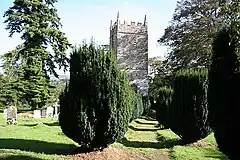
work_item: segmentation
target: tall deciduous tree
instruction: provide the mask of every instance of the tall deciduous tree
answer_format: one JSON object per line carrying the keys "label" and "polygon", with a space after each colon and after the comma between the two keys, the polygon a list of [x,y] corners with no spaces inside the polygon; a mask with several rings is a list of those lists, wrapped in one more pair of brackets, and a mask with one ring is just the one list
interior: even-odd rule
{"label": "tall deciduous tree", "polygon": [[0,97],[1,104],[5,106],[8,105],[16,105],[20,104],[25,101],[25,90],[24,86],[25,82],[23,79],[23,72],[22,67],[24,63],[23,64],[23,61],[21,65],[14,61],[16,54],[19,48],[19,46],[14,50],[10,51],[7,53],[1,56],[3,63],[2,67],[4,72],[4,75],[1,76],[1,82],[0,93],[1,99]]}
{"label": "tall deciduous tree", "polygon": [[149,63],[151,70],[150,76],[149,79],[150,79],[149,86],[149,96],[152,104],[154,99],[156,100],[157,97],[159,93],[159,89],[161,89],[161,87],[170,86],[171,84],[171,78],[173,74],[171,66],[169,61],[167,60],[157,59],[159,58],[155,57],[153,58],[149,58]]}
{"label": "tall deciduous tree", "polygon": [[[56,78],[58,75],[56,72],[57,65],[61,70],[62,66],[65,72],[67,68],[69,59],[66,56],[66,51],[70,45],[66,37],[62,31],[60,31],[61,23],[54,4],[58,0],[15,0],[13,6],[8,9],[4,14],[5,22],[7,25],[6,29],[9,30],[10,37],[12,37],[14,33],[22,33],[21,39],[24,41],[20,48],[16,52],[14,57],[12,57],[13,63],[19,61],[22,67],[23,73],[23,79],[25,80],[26,96],[28,101],[32,106],[34,108],[41,107],[45,103],[49,96],[49,74],[53,74]],[[52,48],[53,52],[48,52],[47,48]]]}
{"label": "tall deciduous tree", "polygon": [[174,63],[171,64],[176,68],[187,68],[203,66],[209,65],[212,47],[211,44],[220,24],[221,24],[223,17],[220,11],[220,0],[182,0],[178,1],[172,20],[169,26],[165,30],[164,35],[159,39],[159,43],[170,47],[170,51],[167,58]]}

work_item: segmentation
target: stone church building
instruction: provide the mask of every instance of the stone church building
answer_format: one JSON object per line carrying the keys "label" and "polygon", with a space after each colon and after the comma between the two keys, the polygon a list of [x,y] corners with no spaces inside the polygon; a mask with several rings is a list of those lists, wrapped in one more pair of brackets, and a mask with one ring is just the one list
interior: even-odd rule
{"label": "stone church building", "polygon": [[118,63],[121,68],[126,68],[131,84],[135,84],[143,95],[146,95],[148,92],[148,29],[146,19],[146,14],[143,20],[143,23],[137,22],[131,22],[130,24],[125,21],[120,21],[119,18],[119,11],[117,15],[117,19],[113,25],[111,20],[110,29],[110,47],[112,48],[118,59]]}

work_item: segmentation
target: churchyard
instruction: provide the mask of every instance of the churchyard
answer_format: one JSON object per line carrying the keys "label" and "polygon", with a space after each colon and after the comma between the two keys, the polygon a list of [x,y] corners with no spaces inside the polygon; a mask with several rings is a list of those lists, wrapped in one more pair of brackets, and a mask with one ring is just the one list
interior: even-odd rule
{"label": "churchyard", "polygon": [[[240,119],[239,100],[234,91],[239,91],[240,69],[239,55],[240,23],[239,18],[240,8],[239,1],[226,1],[219,3],[219,1],[184,1],[178,2],[171,22],[162,36],[155,40],[161,45],[168,46],[169,50],[163,58],[149,59],[148,36],[148,23],[145,15],[143,22],[127,24],[119,18],[119,11],[115,23],[110,22],[110,31],[109,44],[103,45],[96,44],[93,38],[89,44],[84,42],[79,46],[74,42],[70,42],[68,36],[60,29],[62,25],[54,4],[58,1],[20,1],[15,0],[12,7],[5,11],[3,16],[10,38],[16,33],[20,33],[23,43],[18,44],[9,51],[4,51],[1,57],[2,62],[0,78],[0,107],[9,107],[0,109],[0,159],[11,160],[52,160],[56,159],[99,160],[227,160],[227,155],[230,160],[239,160],[238,148],[232,145],[240,143],[237,139]],[[68,78],[60,80],[57,69],[69,70]],[[86,30],[82,25],[76,29]],[[59,80],[52,81],[50,75]],[[67,52],[71,48],[69,58]],[[149,74],[149,66],[153,70]],[[54,103],[59,105],[46,106]],[[79,33],[74,35],[81,37]],[[69,17],[74,17],[75,13]]]}
{"label": "churchyard", "polygon": [[227,158],[220,152],[216,150],[216,143],[213,134],[210,135],[204,139],[196,143],[183,146],[178,143],[179,137],[168,129],[162,130],[156,125],[159,123],[150,117],[141,117],[130,124],[128,131],[123,139],[119,140],[103,151],[101,152],[84,153],[74,154],[73,152],[77,145],[77,144],[65,136],[62,132],[55,117],[34,118],[32,111],[18,111],[17,125],[7,125],[2,109],[0,116],[0,159],[15,160],[26,160],[24,159],[33,160],[37,160],[86,159],[97,160],[101,159],[118,160],[167,160],[171,159],[178,160],[193,160],[197,159],[206,160],[227,160]]}

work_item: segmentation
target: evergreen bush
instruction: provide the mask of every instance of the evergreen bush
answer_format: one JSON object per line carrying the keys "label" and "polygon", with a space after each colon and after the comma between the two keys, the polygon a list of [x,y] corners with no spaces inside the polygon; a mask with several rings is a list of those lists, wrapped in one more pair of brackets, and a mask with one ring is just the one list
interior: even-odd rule
{"label": "evergreen bush", "polygon": [[238,53],[237,46],[238,40],[234,38],[234,33],[230,27],[220,30],[213,43],[213,48],[212,61],[209,72],[209,89],[208,96],[209,106],[210,120],[219,149],[231,159],[239,159],[238,151],[238,147],[236,147],[232,144],[238,144],[239,141],[238,138],[240,126],[239,125],[240,120],[239,116],[240,112],[239,106],[240,102],[238,91],[240,91],[240,66]]}
{"label": "evergreen bush", "polygon": [[150,111],[151,109],[151,104],[149,98],[149,96],[147,95],[142,95],[143,109],[143,114],[141,114],[146,116]]}
{"label": "evergreen bush", "polygon": [[168,127],[169,125],[169,108],[171,104],[172,99],[173,89],[169,88],[171,87],[160,87],[159,90],[159,96],[157,97],[156,108],[156,118],[159,123],[160,124],[164,126],[166,128],[170,128]]}
{"label": "evergreen bush", "polygon": [[83,148],[89,150],[97,150],[102,149],[113,143],[118,139],[122,138],[127,130],[132,113],[131,104],[131,90],[126,73],[121,71],[118,67],[116,58],[111,51],[105,51],[97,47],[93,44],[89,45],[85,44],[82,46],[74,48],[70,56],[70,80],[64,91],[60,97],[60,108],[59,123],[64,134],[79,144]]}
{"label": "evergreen bush", "polygon": [[137,91],[132,90],[132,116],[131,121],[136,119],[143,114],[143,111],[144,107],[143,109],[142,95]]}
{"label": "evergreen bush", "polygon": [[173,89],[174,91],[172,97],[172,101],[171,106],[169,110],[169,126],[173,132],[180,136],[184,143],[190,143],[195,142],[205,137],[210,134],[211,130],[208,119],[208,110],[207,95],[208,85],[207,70],[203,68],[193,69],[183,70],[176,73],[175,78],[173,82]]}

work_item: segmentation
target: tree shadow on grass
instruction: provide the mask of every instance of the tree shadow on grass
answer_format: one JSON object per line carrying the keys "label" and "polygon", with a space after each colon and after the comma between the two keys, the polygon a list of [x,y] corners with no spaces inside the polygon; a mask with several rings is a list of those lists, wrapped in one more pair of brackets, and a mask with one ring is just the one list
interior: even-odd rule
{"label": "tree shadow on grass", "polygon": [[42,141],[34,140],[16,139],[0,139],[0,149],[18,149],[22,151],[28,151],[37,153],[54,154],[63,155],[71,153],[72,151],[76,149],[76,146],[72,144],[67,144],[53,143]]}
{"label": "tree shadow on grass", "polygon": [[149,121],[155,121],[157,120],[153,117],[145,116],[141,116],[138,118],[143,119]]}
{"label": "tree shadow on grass", "polygon": [[130,125],[129,124],[129,128],[135,131],[154,131],[161,130],[159,128],[155,128],[151,129],[147,128],[137,128]]}
{"label": "tree shadow on grass", "polygon": [[167,140],[163,142],[151,142],[135,141],[131,141],[127,139],[125,137],[118,141],[118,142],[122,144],[127,147],[140,148],[151,148],[158,149],[171,148],[175,146],[176,145],[180,144],[180,140],[179,139],[175,139]]}
{"label": "tree shadow on grass", "polygon": [[181,145],[182,143],[182,142],[179,138],[169,139],[165,139],[162,135],[158,134],[157,139],[160,142],[153,142],[137,141],[133,141],[129,140],[126,138],[125,137],[118,141],[120,143],[127,147],[140,148],[151,148],[158,149],[171,148],[177,145]]}
{"label": "tree shadow on grass", "polygon": [[213,159],[214,159],[229,160],[227,156],[222,153],[221,152],[211,148],[205,148],[206,152],[205,150],[205,157]]}
{"label": "tree shadow on grass", "polygon": [[20,124],[17,126],[22,126],[33,127],[39,125],[38,123],[33,123],[35,124]]}
{"label": "tree shadow on grass", "polygon": [[3,160],[41,160],[43,159],[28,156],[16,155],[9,155],[11,156],[1,157],[0,158]]}
{"label": "tree shadow on grass", "polygon": [[[52,126],[59,126],[59,122],[45,123],[46,122],[42,123],[43,125]],[[40,123],[36,123],[32,124],[28,124],[18,125],[21,126],[25,126],[32,127],[42,124]]]}
{"label": "tree shadow on grass", "polygon": [[142,122],[138,120],[135,120],[136,123],[146,125],[156,125],[157,123],[146,122]]}
{"label": "tree shadow on grass", "polygon": [[59,126],[59,122],[54,122],[50,123],[42,123],[49,126]]}

